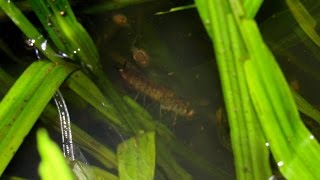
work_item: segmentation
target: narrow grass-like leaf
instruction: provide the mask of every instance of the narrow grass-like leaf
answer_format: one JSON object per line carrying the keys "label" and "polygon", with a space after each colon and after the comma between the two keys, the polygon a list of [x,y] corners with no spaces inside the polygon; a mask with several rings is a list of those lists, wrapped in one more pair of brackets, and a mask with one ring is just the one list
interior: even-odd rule
{"label": "narrow grass-like leaf", "polygon": [[64,80],[74,69],[73,67],[63,64],[50,63],[45,61],[39,61],[34,63],[25,71],[6,95],[1,102],[0,107],[0,128],[1,132],[0,139],[0,174],[1,174],[26,136],[41,113],[60,85]]}
{"label": "narrow grass-like leaf", "polygon": [[29,67],[21,77],[16,83],[16,87],[10,90],[11,96],[8,95],[1,100],[2,107],[0,110],[0,117],[1,121],[0,132],[0,138],[4,138],[4,137],[10,129],[6,127],[11,125],[13,120],[14,120],[18,117],[26,103],[28,102],[33,95],[35,90],[39,87],[43,80],[45,79],[47,71],[51,63],[43,62],[35,63]]}
{"label": "narrow grass-like leaf", "polygon": [[[215,165],[203,158],[205,157],[200,156],[195,152],[194,152],[190,149],[187,148],[185,144],[179,142],[175,142],[165,146],[164,148],[169,148],[167,147],[174,146],[172,148],[176,155],[184,159],[184,160],[188,160],[190,162],[197,165],[197,167],[204,170],[209,174],[212,179],[223,179],[228,180],[235,179],[234,174],[226,171],[220,166],[219,165]],[[159,161],[159,158],[157,158],[157,161]],[[159,140],[158,138],[158,140],[157,143]]]}
{"label": "narrow grass-like leaf", "polygon": [[320,156],[319,158],[320,147],[318,143],[302,122],[300,118],[289,88],[281,72],[272,55],[263,42],[257,26],[253,21],[242,20],[242,32],[249,52],[252,59],[245,62],[245,66],[246,76],[248,83],[252,101],[253,101],[260,120],[260,124],[269,143],[272,153],[278,164],[280,170],[287,179],[320,179],[317,168],[320,163]]}
{"label": "narrow grass-like leaf", "polygon": [[[173,155],[169,150],[168,152],[168,148],[170,148],[162,139],[158,138],[157,137],[156,145],[157,149],[156,156],[157,164],[159,164],[161,168],[165,171],[168,178],[169,179],[179,179],[190,180],[193,178],[192,177],[186,170],[179,166],[179,165],[176,161],[172,161],[169,159],[174,159]],[[213,174],[217,175],[216,170],[217,169],[211,169],[213,172]],[[185,152],[187,150],[183,148],[182,150]],[[190,155],[189,152],[188,155]]]}
{"label": "narrow grass-like leaf", "polygon": [[2,9],[9,17],[20,29],[29,39],[33,41],[33,45],[38,49],[44,53],[49,59],[55,62],[58,62],[62,63],[63,61],[58,57],[56,53],[48,43],[45,48],[42,48],[41,45],[46,42],[45,38],[32,24],[15,5],[13,2],[4,0],[0,0],[0,6]]}
{"label": "narrow grass-like leaf", "polygon": [[169,13],[177,12],[178,11],[187,10],[192,8],[196,8],[195,4],[192,4],[188,5],[177,7],[172,8],[167,11],[164,11],[155,13],[155,15],[161,15]]}
{"label": "narrow grass-like leaf", "polygon": [[97,179],[114,180],[119,180],[119,178],[111,173],[107,172],[108,171],[103,170],[98,167],[91,166],[91,168],[94,174],[95,174],[95,178]]}
{"label": "narrow grass-like leaf", "polygon": [[263,0],[244,0],[243,3],[243,7],[246,13],[246,17],[252,19],[255,17],[260,7],[263,2]]}
{"label": "narrow grass-like leaf", "polygon": [[28,0],[32,6],[33,9],[44,26],[48,32],[50,37],[61,52],[67,54],[70,58],[74,59],[74,55],[79,58],[82,64],[93,72],[95,73],[101,70],[101,66],[98,53],[94,44],[92,40],[87,32],[77,20],[67,0],[54,0],[56,1],[48,0],[41,1],[35,0]]}
{"label": "narrow grass-like leaf", "polygon": [[142,107],[138,104],[134,100],[127,96],[124,96],[123,98],[126,103],[127,103],[129,107],[135,110],[133,113],[136,117],[140,117],[140,120],[135,123],[138,123],[143,129],[147,129],[149,131],[155,131],[166,141],[171,141],[176,138],[175,137],[173,133],[164,125],[160,123],[156,124],[153,119],[151,115]]}
{"label": "narrow grass-like leaf", "polygon": [[320,124],[320,112],[306,100],[303,97],[293,90],[291,90],[291,92],[293,95],[295,102],[296,103],[299,110],[301,112],[310,117]]}
{"label": "narrow grass-like leaf", "polygon": [[319,47],[320,47],[320,37],[315,28],[316,28],[316,21],[311,15],[301,2],[298,0],[286,0],[286,2],[291,12],[300,26],[313,42]]}
{"label": "narrow grass-like leaf", "polygon": [[[280,60],[290,59],[290,61],[296,65],[296,67],[301,69],[305,74],[309,75],[316,80],[320,80],[320,72],[317,67],[319,66],[320,59],[319,48],[308,36],[301,27],[295,19],[292,14],[290,10],[285,10],[275,14],[259,25],[260,30],[263,36],[265,41],[268,45],[274,54],[278,55]],[[299,51],[292,50],[296,48],[301,48],[301,41],[304,45],[305,52],[309,58],[306,58],[305,54],[299,53]],[[315,15],[313,19],[319,19],[320,15]],[[284,59],[280,58],[282,57],[287,57]]]}
{"label": "narrow grass-like leaf", "polygon": [[[103,145],[98,142],[92,137],[73,123],[71,126],[72,127],[73,137],[74,141],[82,147],[82,148],[99,161],[107,168],[113,168],[113,169],[117,168],[117,158],[115,153],[107,147]],[[56,107],[50,104],[48,104],[41,115],[40,119],[47,124],[51,126],[57,131],[61,131],[60,122],[57,120],[58,114]],[[15,79],[1,68],[0,67],[0,86],[3,88],[0,88],[1,95],[6,94],[11,87],[14,83]]]}
{"label": "narrow grass-like leaf", "polygon": [[63,154],[58,146],[49,138],[48,134],[45,129],[41,129],[37,131],[38,150],[39,152],[41,157],[41,161],[39,167],[39,173],[42,179],[45,180],[63,179],[64,180],[73,180],[74,178],[72,172],[63,156]]}
{"label": "narrow grass-like leaf", "polygon": [[239,32],[236,27],[236,23],[232,15],[227,15],[228,24],[231,41],[234,60],[233,62],[236,74],[237,74],[236,78],[237,80],[232,83],[238,84],[240,95],[240,100],[241,108],[237,108],[237,111],[242,111],[243,117],[244,119],[237,118],[238,123],[234,124],[239,125],[231,128],[241,128],[240,130],[242,135],[240,140],[242,145],[246,144],[249,151],[243,151],[248,154],[243,154],[244,157],[249,156],[246,158],[250,157],[250,165],[251,172],[253,179],[268,178],[271,174],[271,170],[269,160],[269,154],[268,150],[265,145],[266,141],[261,128],[259,124],[258,118],[253,105],[250,99],[249,91],[246,83],[244,70],[243,63],[248,56],[243,42]]}
{"label": "narrow grass-like leaf", "polygon": [[105,97],[100,90],[91,79],[90,79],[81,71],[76,71],[67,81],[67,82],[70,88],[81,97],[84,99],[96,109],[104,115],[116,125],[121,127],[124,126],[123,123],[119,117],[114,113],[113,106]]}
{"label": "narrow grass-like leaf", "polygon": [[117,150],[119,169],[119,176],[121,180],[129,180],[133,179],[146,180],[154,179],[155,161],[156,154],[155,147],[155,135],[154,131],[149,133],[143,134],[135,137],[123,142],[119,145]]}
{"label": "narrow grass-like leaf", "polygon": [[232,1],[233,6],[237,5],[236,13],[231,11],[231,3],[218,1],[202,1],[198,0],[196,3],[198,10],[209,35],[212,39],[214,43],[216,56],[217,58],[219,71],[222,83],[222,87],[224,92],[224,98],[226,103],[230,128],[231,128],[231,136],[233,152],[235,156],[235,162],[237,179],[265,179],[269,177],[271,173],[268,157],[268,151],[264,144],[265,144],[265,140],[260,128],[257,120],[257,116],[253,108],[246,83],[243,65],[244,60],[249,58],[238,28],[237,25],[237,13],[243,16],[246,15],[239,1]]}
{"label": "narrow grass-like leaf", "polygon": [[[16,6],[21,10],[24,12],[28,12],[32,11],[32,9],[30,5],[27,1],[18,1],[20,2],[16,2]],[[4,21],[8,19],[7,15],[1,8],[0,10],[0,21]]]}
{"label": "narrow grass-like leaf", "polygon": [[6,94],[7,92],[11,87],[14,84],[15,80],[12,76],[11,76],[4,70],[0,67],[0,86],[1,86],[0,90],[1,94]]}

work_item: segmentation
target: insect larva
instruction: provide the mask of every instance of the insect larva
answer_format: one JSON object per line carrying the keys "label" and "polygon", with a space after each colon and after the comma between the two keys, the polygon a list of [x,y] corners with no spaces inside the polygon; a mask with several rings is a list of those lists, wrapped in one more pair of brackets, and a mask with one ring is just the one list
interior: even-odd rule
{"label": "insect larva", "polygon": [[164,97],[160,102],[162,108],[166,110],[171,111],[177,114],[178,115],[183,116],[188,118],[192,118],[194,116],[195,112],[191,107],[190,104],[181,98],[179,97],[170,97],[164,96]]}
{"label": "insect larva", "polygon": [[194,116],[195,112],[190,105],[190,104],[180,97],[176,95],[176,93],[172,90],[164,86],[156,84],[150,81],[150,80],[143,76],[138,74],[138,73],[132,71],[124,70],[123,68],[119,70],[122,78],[134,89],[142,93],[150,98],[155,101],[160,103],[161,107],[165,110],[170,111],[176,114],[187,118],[191,118]]}

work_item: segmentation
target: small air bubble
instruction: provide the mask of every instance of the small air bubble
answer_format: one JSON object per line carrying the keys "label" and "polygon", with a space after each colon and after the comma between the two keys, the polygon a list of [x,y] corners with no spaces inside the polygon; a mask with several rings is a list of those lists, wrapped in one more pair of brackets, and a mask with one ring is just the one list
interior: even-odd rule
{"label": "small air bubble", "polygon": [[78,48],[77,51],[80,51],[80,48]]}
{"label": "small air bubble", "polygon": [[277,179],[275,175],[273,175],[269,177],[268,180],[276,180]]}
{"label": "small air bubble", "polygon": [[310,139],[314,139],[314,136],[312,135],[309,136]]}
{"label": "small air bubble", "polygon": [[67,15],[66,14],[66,12],[64,11],[60,11],[60,15],[63,16]]}
{"label": "small air bubble", "polygon": [[268,148],[270,146],[269,142],[266,142],[265,144]]}
{"label": "small air bubble", "polygon": [[60,52],[59,51],[59,55],[60,55],[64,58],[68,58],[69,57],[66,53]]}
{"label": "small air bubble", "polygon": [[41,44],[41,48],[42,50],[46,50],[47,44],[47,40],[46,40],[42,43]]}
{"label": "small air bubble", "polygon": [[11,3],[11,0],[7,0],[7,3]]}
{"label": "small air bubble", "polygon": [[280,161],[277,163],[278,167],[282,167],[284,164],[284,162],[282,161]]}
{"label": "small air bubble", "polygon": [[78,51],[74,50],[73,53],[76,54],[77,52]]}
{"label": "small air bubble", "polygon": [[25,41],[28,46],[33,47],[35,42],[35,40],[33,39],[28,39]]}

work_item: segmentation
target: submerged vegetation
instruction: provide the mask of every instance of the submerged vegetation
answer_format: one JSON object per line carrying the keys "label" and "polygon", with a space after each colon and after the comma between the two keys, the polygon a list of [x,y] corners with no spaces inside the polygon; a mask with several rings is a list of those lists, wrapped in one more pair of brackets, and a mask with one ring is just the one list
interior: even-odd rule
{"label": "submerged vegetation", "polygon": [[[317,20],[320,1],[314,0],[309,1],[287,0],[282,2],[272,1],[277,9],[267,18],[262,18],[256,15],[263,6],[261,0],[225,0],[198,0],[179,3],[172,1],[157,2],[148,0],[100,1],[87,2],[60,0],[32,0],[22,1],[0,0],[0,18],[3,29],[12,21],[24,36],[25,42],[14,36],[14,32],[6,37],[0,36],[1,59],[0,78],[2,100],[0,104],[0,175],[11,176],[4,171],[38,119],[50,130],[62,131],[64,153],[60,152],[55,143],[51,141],[46,131],[42,129],[38,130],[37,137],[38,149],[41,159],[39,174],[42,179],[213,179],[264,179],[280,176],[290,179],[320,179],[318,171],[320,160],[319,132],[320,112],[314,107],[319,103],[304,99],[297,81],[291,82],[289,75],[283,76],[286,68],[282,59],[290,59],[290,65],[302,72],[302,76],[313,81],[319,81],[318,65],[320,37],[317,32]],[[214,71],[212,59],[207,58],[215,54],[222,89],[226,115],[220,107],[220,119],[215,117],[226,131],[221,136],[226,139],[225,144],[233,152],[235,172],[230,168],[224,168],[199,153],[176,136],[174,130],[176,123],[185,124],[196,122],[202,123],[217,111],[211,107],[209,97],[202,99],[195,95],[185,96],[185,90],[206,96],[205,90],[209,91],[210,97],[215,93],[210,87],[212,79],[204,82],[205,87],[199,85],[198,78],[208,79],[205,70]],[[203,26],[196,28],[206,30],[208,42],[212,42],[214,49],[210,46],[208,55],[196,57],[198,62],[175,61],[170,49],[156,32],[156,27],[144,22],[143,11],[149,16],[164,16],[176,14],[191,11],[199,14]],[[82,126],[75,123],[76,116],[80,120],[84,117],[70,115],[72,136],[68,130],[68,109],[60,109],[66,104],[78,114],[81,110],[91,114],[83,124],[94,124],[95,119],[99,119],[99,126],[105,127],[122,139],[115,146],[104,142]],[[156,110],[149,108],[144,97],[142,103],[138,98],[139,94],[147,97],[150,104],[157,103],[160,108]],[[101,13],[106,13],[108,18],[107,28],[97,23]],[[308,57],[307,61],[295,50],[304,47]],[[61,92],[63,96],[60,104],[54,95]],[[21,55],[14,46],[17,40],[20,47]],[[210,108],[204,110],[196,106],[203,105]],[[228,123],[220,120],[227,115]],[[122,12],[131,12],[131,16],[125,16]],[[50,100],[54,97],[58,108]],[[94,159],[92,164],[85,158]],[[132,90],[138,96],[131,96]],[[207,47],[197,44],[201,49]],[[90,29],[90,24],[97,29]],[[191,32],[187,37],[194,37]],[[186,56],[191,56],[185,49]],[[169,123],[164,119],[171,119]]]}

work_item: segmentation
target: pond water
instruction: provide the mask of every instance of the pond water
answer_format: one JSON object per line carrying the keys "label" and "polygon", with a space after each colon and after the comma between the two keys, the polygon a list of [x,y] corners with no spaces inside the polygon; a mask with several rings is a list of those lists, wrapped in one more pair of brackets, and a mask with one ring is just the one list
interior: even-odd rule
{"label": "pond water", "polygon": [[[218,73],[210,40],[202,26],[197,11],[193,9],[161,15],[154,15],[155,8],[147,8],[142,5],[130,8],[92,15],[79,15],[79,19],[92,37],[98,49],[105,72],[119,92],[124,95],[128,95],[134,99],[151,114],[156,121],[166,125],[177,137],[183,144],[213,164],[219,167],[232,176],[234,171],[232,154],[228,148],[228,133],[225,124],[221,125],[221,117],[216,115],[216,111],[221,112],[223,105]],[[71,121],[83,129],[103,144],[106,144],[115,150],[117,145],[128,138],[110,127],[100,119],[104,118],[100,116],[89,106],[84,107],[68,105],[68,101],[73,101],[67,88],[62,88],[61,92],[65,96],[70,113]],[[15,175],[32,179],[38,179],[37,170],[39,159],[35,143],[35,130],[41,126],[50,127],[38,122],[28,136],[4,174],[9,175]],[[156,89],[174,94],[172,99],[164,101],[158,101],[155,97],[133,87],[120,75],[119,68],[135,73],[138,78],[148,82],[144,89]],[[9,46],[15,46],[13,51],[20,51],[24,55],[26,64],[37,59],[33,49],[28,48],[24,43],[24,38],[19,31],[10,32],[8,28],[6,39],[10,39],[14,33],[19,35]],[[199,168],[197,164],[193,164],[178,156],[177,161],[196,179],[213,179],[210,175]],[[57,132],[50,130],[51,135],[57,143],[61,145],[61,135]],[[86,158],[89,164],[101,166],[99,162],[84,152]],[[140,61],[147,62],[147,65],[139,65]],[[13,70],[15,74],[19,74],[19,70]],[[6,22],[11,29],[11,22]],[[186,107],[190,110],[185,112]],[[34,18],[31,13],[30,17]]]}
{"label": "pond water", "polygon": [[[144,5],[120,9],[103,13],[89,14],[76,13],[79,20],[89,33],[96,45],[105,73],[117,91],[122,95],[126,95],[137,101],[152,117],[156,124],[163,124],[177,137],[178,141],[209,162],[231,176],[226,177],[234,180],[234,171],[233,158],[230,146],[229,131],[225,113],[218,71],[211,42],[204,29],[196,9],[191,9],[159,15],[155,15],[155,12],[162,11],[170,6],[175,7],[179,3],[149,3]],[[272,42],[273,33],[269,25],[273,23],[271,17],[275,12],[284,11],[282,3],[272,4],[265,2],[257,18],[267,43],[276,54],[290,84],[316,104],[320,101],[312,95],[320,86],[314,87],[313,75],[318,73],[311,66],[318,67],[318,62],[311,61],[317,54],[311,54],[302,42],[285,51],[281,51],[273,46],[276,42]],[[117,145],[130,137],[113,128],[103,120],[105,118],[90,106],[84,103],[66,87],[62,85],[60,89],[66,100],[72,122],[84,130],[98,141],[116,151]],[[4,174],[19,176],[31,179],[39,179],[37,169],[39,158],[35,142],[35,131],[40,127],[46,127],[49,131],[52,138],[61,146],[61,134],[42,122],[38,121],[25,140],[8,167]],[[24,37],[10,21],[0,23],[7,27],[0,30],[3,40],[13,52],[20,52],[15,54],[16,60],[23,59],[23,62],[2,61],[0,65],[16,76],[30,63],[37,59],[34,49],[26,46]],[[213,179],[212,174],[208,173],[198,163],[192,163],[181,156],[177,155],[176,160],[195,179]],[[286,61],[292,57],[303,57],[309,60],[309,64],[303,63],[310,71],[296,68],[302,61]],[[81,149],[87,162],[103,168],[103,164]],[[0,56],[4,59],[9,59],[14,57],[2,52]],[[28,15],[38,25],[33,14]],[[300,76],[307,71],[306,76]]]}
{"label": "pond water", "polygon": [[[181,141],[193,150],[231,174],[233,174],[233,161],[231,153],[222,145],[219,137],[220,127],[215,127],[217,123],[216,111],[223,106],[218,74],[213,52],[213,48],[195,9],[162,15],[153,15],[153,13],[139,7],[123,11],[118,11],[100,15],[92,24],[99,24],[100,35],[106,32],[112,32],[112,35],[104,34],[104,40],[99,36],[97,37],[98,45],[106,73],[121,90],[125,94],[127,94],[134,98],[150,112],[155,119],[169,127]],[[161,101],[157,101],[155,97],[146,95],[146,91],[149,89],[162,87],[163,86],[173,91],[192,107],[196,113],[190,119],[183,115],[178,115],[177,111],[167,111]],[[135,88],[122,78],[120,72],[113,66],[122,67],[126,70],[135,72],[133,76],[137,76],[145,81],[148,81],[145,88]],[[150,62],[147,67],[141,67],[134,59],[134,55],[133,48],[143,49],[147,53]],[[197,165],[189,165],[181,159],[180,160],[196,179],[212,179],[206,173],[197,168]],[[127,26],[121,27],[116,30],[109,30],[115,26],[111,20],[113,15],[118,15],[119,13],[127,18]],[[182,101],[171,101],[170,107]],[[100,22],[105,22],[104,27]]]}

